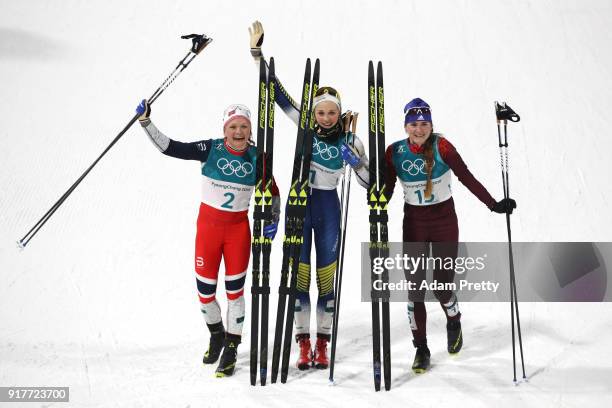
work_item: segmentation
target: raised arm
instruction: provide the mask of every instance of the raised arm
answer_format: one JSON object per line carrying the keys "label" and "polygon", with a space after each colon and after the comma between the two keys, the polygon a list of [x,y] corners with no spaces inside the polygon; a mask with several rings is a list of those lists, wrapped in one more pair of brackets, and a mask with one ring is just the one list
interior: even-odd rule
{"label": "raised arm", "polygon": [[143,100],[137,108],[137,113],[140,113],[139,122],[152,143],[156,146],[159,151],[168,156],[186,160],[197,160],[201,162],[206,161],[211,148],[211,140],[202,141],[187,143],[180,142],[173,140],[168,137],[157,128],[150,119],[151,109],[146,100]]}
{"label": "raised arm", "polygon": [[[300,105],[292,98],[279,79],[276,75],[276,83],[278,92],[276,96],[276,102],[286,115],[298,126],[299,118]],[[258,21],[255,21],[249,29],[250,39],[251,54],[258,69],[259,69],[260,60],[263,59],[265,63],[267,72],[268,70],[268,61],[266,61],[261,48],[264,37],[264,32],[262,24]]]}

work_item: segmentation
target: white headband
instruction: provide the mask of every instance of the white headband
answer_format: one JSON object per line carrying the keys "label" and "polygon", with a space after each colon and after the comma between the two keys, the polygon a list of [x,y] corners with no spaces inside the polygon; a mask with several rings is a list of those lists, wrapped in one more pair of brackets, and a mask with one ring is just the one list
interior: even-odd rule
{"label": "white headband", "polygon": [[313,103],[313,110],[316,106],[316,105],[322,102],[327,101],[333,102],[338,108],[341,112],[341,104],[340,99],[333,95],[327,92],[323,94],[315,97]]}

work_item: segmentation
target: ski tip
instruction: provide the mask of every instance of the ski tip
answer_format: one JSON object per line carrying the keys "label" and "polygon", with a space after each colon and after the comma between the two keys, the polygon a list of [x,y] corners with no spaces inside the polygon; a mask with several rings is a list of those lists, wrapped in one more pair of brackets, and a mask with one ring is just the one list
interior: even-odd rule
{"label": "ski tip", "polygon": [[16,240],[16,244],[19,250],[22,251],[25,249],[25,245],[22,240],[18,240],[17,242]]}

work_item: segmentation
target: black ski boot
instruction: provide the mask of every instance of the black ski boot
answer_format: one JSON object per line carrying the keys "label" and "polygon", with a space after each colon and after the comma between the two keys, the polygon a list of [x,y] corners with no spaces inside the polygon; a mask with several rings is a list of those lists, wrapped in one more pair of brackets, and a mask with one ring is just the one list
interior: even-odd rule
{"label": "black ski boot", "polygon": [[241,336],[227,333],[224,342],[224,347],[219,364],[216,370],[216,377],[219,378],[233,375],[234,372],[237,354],[237,348],[241,341]]}
{"label": "black ski boot", "polygon": [[207,324],[211,334],[210,339],[208,350],[205,353],[203,359],[203,364],[211,364],[215,363],[218,359],[220,355],[223,348],[223,343],[225,336],[225,332],[222,321],[211,325]]}
{"label": "black ski boot", "polygon": [[426,338],[418,343],[413,340],[413,344],[417,349],[412,367],[413,371],[418,374],[421,374],[426,372],[430,366],[430,351],[427,346]]}
{"label": "black ski boot", "polygon": [[446,326],[447,330],[447,343],[448,341],[447,349],[450,354],[456,354],[461,350],[463,342],[462,335],[461,325],[460,320],[455,320],[451,321],[448,321]]}

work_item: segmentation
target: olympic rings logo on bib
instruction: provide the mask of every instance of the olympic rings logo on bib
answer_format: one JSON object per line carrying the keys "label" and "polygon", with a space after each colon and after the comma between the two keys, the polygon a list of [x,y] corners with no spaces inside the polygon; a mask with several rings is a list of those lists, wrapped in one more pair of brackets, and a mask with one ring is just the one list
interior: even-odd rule
{"label": "olympic rings logo on bib", "polygon": [[217,162],[217,167],[221,170],[223,174],[228,176],[233,174],[240,178],[243,178],[253,173],[253,164],[246,162],[242,163],[237,160],[229,160],[225,158],[220,158]]}
{"label": "olympic rings logo on bib", "polygon": [[[422,159],[418,158],[413,161],[408,159],[403,161],[401,166],[403,170],[407,172],[409,175],[414,176],[418,175],[419,173],[425,175],[427,174],[426,169],[426,162]],[[435,162],[433,164],[435,167]]]}
{"label": "olympic rings logo on bib", "polygon": [[338,148],[334,146],[330,146],[325,143],[321,141],[314,141],[313,146],[313,155],[318,155],[324,160],[328,160],[336,158],[339,156],[339,152]]}

